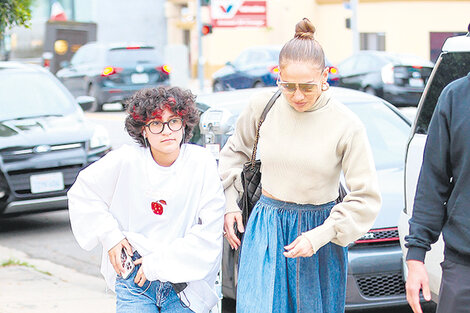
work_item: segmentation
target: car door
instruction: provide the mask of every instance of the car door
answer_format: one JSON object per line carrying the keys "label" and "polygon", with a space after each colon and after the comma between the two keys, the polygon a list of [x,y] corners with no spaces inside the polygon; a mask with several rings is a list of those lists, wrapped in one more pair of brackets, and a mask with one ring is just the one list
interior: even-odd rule
{"label": "car door", "polygon": [[361,56],[358,55],[354,55],[339,64],[338,68],[340,73],[339,82],[339,86],[354,89],[359,89],[360,85],[359,83],[358,85],[357,70],[358,62]]}
{"label": "car door", "polygon": [[[406,253],[404,238],[408,233],[409,229],[408,221],[412,215],[415,193],[422,162],[429,124],[437,103],[439,97],[444,87],[453,81],[466,75],[470,70],[470,52],[444,52],[438,59],[424,91],[418,106],[418,111],[412,129],[406,152],[405,165],[405,209],[401,212],[399,224],[400,242],[405,255]],[[433,295],[433,300],[437,300],[441,276],[441,270],[440,263],[443,259],[443,249],[444,245],[441,237],[439,240],[426,255],[425,265],[428,271],[430,287]],[[405,278],[407,271],[406,264],[404,264]]]}
{"label": "car door", "polygon": [[247,88],[243,87],[245,83],[243,80],[245,79],[245,75],[243,71],[248,61],[250,50],[244,50],[234,61],[234,62],[229,65],[233,71],[233,72],[225,76],[224,81],[224,86],[226,86],[230,89],[236,89]]}

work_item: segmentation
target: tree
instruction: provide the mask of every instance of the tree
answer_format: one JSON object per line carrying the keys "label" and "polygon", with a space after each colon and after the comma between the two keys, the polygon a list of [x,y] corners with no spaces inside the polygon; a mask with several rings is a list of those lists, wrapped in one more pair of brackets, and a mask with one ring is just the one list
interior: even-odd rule
{"label": "tree", "polygon": [[34,0],[0,0],[0,36],[4,31],[7,27],[10,28],[14,26],[24,26],[28,28],[31,17],[31,5]]}

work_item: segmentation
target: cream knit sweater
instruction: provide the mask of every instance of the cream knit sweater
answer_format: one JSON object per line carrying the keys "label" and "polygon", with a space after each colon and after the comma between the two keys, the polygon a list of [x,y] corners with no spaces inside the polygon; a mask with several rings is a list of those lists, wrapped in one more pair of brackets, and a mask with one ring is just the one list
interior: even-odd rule
{"label": "cream knit sweater", "polygon": [[[283,94],[278,98],[261,127],[258,150],[262,165],[262,188],[274,197],[283,201],[305,204],[322,204],[335,200],[338,196],[339,177],[342,170],[349,192],[342,203],[335,205],[326,221],[321,225],[303,234],[309,239],[315,252],[324,245],[331,241],[342,246],[346,246],[366,233],[373,224],[381,205],[381,201],[373,158],[365,129],[358,117],[341,103],[332,98],[329,91],[322,94],[310,110],[302,113],[295,111],[288,103]],[[250,159],[258,121],[264,108],[272,95],[272,90],[255,95],[239,117],[234,134],[229,138],[220,155],[219,169],[226,195],[226,213],[240,211],[237,202],[243,191],[240,176],[243,164]]]}

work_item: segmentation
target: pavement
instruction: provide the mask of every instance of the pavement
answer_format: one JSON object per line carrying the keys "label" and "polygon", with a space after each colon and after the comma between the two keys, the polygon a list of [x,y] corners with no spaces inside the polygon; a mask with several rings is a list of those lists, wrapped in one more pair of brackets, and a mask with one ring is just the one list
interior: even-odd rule
{"label": "pavement", "polygon": [[103,278],[88,275],[80,273],[75,270],[44,260],[31,258],[23,252],[0,246],[0,313],[45,313],[66,312],[71,313],[86,312],[115,313],[115,296],[113,292],[106,289],[106,284]]}

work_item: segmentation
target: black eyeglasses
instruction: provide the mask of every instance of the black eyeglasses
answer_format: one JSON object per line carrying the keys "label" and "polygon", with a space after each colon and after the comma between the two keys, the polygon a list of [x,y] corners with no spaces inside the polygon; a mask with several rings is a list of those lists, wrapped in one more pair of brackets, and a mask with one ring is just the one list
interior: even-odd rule
{"label": "black eyeglasses", "polygon": [[284,92],[289,93],[295,93],[298,88],[303,94],[310,94],[315,92],[319,90],[318,89],[319,83],[311,82],[313,83],[302,83],[286,82],[279,80],[278,79],[277,84]]}
{"label": "black eyeglasses", "polygon": [[183,124],[183,120],[180,118],[173,118],[166,122],[157,121],[153,121],[145,125],[149,130],[151,133],[156,134],[160,134],[164,129],[164,128],[166,124],[171,131],[178,131],[182,128]]}

